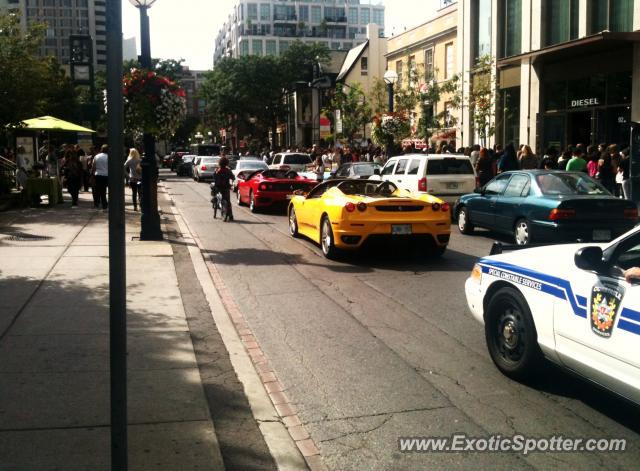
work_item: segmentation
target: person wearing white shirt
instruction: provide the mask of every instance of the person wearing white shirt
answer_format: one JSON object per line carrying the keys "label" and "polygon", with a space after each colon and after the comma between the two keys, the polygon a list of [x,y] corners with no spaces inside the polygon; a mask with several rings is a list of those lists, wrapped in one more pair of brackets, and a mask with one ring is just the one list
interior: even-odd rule
{"label": "person wearing white shirt", "polygon": [[103,209],[107,209],[108,205],[107,197],[108,177],[108,147],[105,143],[101,148],[101,152],[94,157],[93,166],[95,177],[95,185],[92,190],[96,193],[96,197],[94,200],[94,205],[97,209],[101,205]]}

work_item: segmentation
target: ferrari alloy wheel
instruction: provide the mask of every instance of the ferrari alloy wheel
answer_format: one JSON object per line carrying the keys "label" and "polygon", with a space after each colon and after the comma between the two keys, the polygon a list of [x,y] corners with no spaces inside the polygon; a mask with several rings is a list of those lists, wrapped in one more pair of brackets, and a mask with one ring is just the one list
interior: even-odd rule
{"label": "ferrari alloy wheel", "polygon": [[297,218],[295,210],[293,206],[290,208],[289,215],[289,228],[290,234],[294,237],[298,237],[299,234]]}
{"label": "ferrari alloy wheel", "polygon": [[515,241],[517,245],[528,245],[531,241],[531,231],[529,223],[526,219],[521,219],[516,222],[514,231],[514,235]]}
{"label": "ferrari alloy wheel", "polygon": [[238,206],[242,206],[243,204],[241,198],[239,188],[236,193],[236,197]]}
{"label": "ferrari alloy wheel", "polygon": [[249,208],[252,213],[256,213],[257,211],[257,209],[254,196],[253,191],[250,191],[249,196]]}
{"label": "ferrari alloy wheel", "polygon": [[515,288],[505,287],[498,290],[489,301],[485,319],[485,336],[490,355],[497,368],[504,374],[516,380],[523,380],[534,376],[543,357],[537,342],[537,335],[528,305],[523,297]]}
{"label": "ferrari alloy wheel", "polygon": [[321,245],[322,251],[325,257],[329,259],[332,259],[336,258],[338,250],[335,246],[331,223],[328,217],[324,216],[322,220],[321,227]]}
{"label": "ferrari alloy wheel", "polygon": [[474,231],[474,226],[470,222],[468,216],[467,208],[463,206],[458,211],[458,227],[459,231],[463,234],[470,234]]}

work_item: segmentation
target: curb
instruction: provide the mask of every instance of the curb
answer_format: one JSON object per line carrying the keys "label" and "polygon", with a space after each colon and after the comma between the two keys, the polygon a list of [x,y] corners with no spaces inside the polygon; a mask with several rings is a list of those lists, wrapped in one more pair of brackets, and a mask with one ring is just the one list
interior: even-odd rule
{"label": "curb", "polygon": [[204,248],[200,240],[194,233],[186,220],[167,192],[166,196],[171,203],[170,212],[175,216],[180,216],[176,221],[186,237],[194,242],[197,247],[197,251],[206,267],[210,280],[218,294],[220,303],[236,333],[265,393],[268,397],[275,416],[279,417],[279,422],[283,425],[289,437],[295,444],[297,450],[310,470],[315,471],[323,471],[327,469],[321,459],[319,449],[302,423],[295,408],[285,393],[285,388],[278,379],[267,357],[262,350],[250,327],[225,284],[214,263],[207,259],[203,254]]}

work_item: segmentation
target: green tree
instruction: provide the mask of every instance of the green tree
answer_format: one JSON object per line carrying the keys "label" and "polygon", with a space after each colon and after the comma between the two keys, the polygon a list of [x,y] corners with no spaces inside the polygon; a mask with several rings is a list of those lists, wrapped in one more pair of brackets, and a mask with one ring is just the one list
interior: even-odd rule
{"label": "green tree", "polygon": [[352,144],[355,134],[364,130],[365,126],[371,122],[372,116],[371,107],[359,83],[352,86],[338,84],[331,100],[324,111],[331,121],[334,128],[336,127],[336,121],[335,111],[340,109],[340,115],[342,123],[342,133],[336,133],[336,138],[345,138]]}
{"label": "green tree", "polygon": [[[421,116],[418,122],[417,133],[419,137],[428,141],[432,135],[436,133],[441,129],[451,128],[456,126],[457,122],[456,118],[449,111],[459,109],[462,103],[461,79],[460,75],[456,75],[444,82],[439,82],[432,80],[422,86],[419,93],[421,112]],[[438,112],[434,112],[437,106],[442,100],[445,95],[448,99],[449,109],[442,109]]]}
{"label": "green tree", "polygon": [[469,99],[469,105],[472,121],[474,128],[482,142],[486,147],[487,140],[495,134],[496,127],[495,116],[496,92],[496,76],[494,72],[494,60],[490,55],[486,55],[479,58],[472,72]]}
{"label": "green tree", "polygon": [[376,77],[369,93],[368,100],[371,108],[371,112],[375,115],[380,115],[386,113],[388,110],[388,93],[387,86],[383,79]]}

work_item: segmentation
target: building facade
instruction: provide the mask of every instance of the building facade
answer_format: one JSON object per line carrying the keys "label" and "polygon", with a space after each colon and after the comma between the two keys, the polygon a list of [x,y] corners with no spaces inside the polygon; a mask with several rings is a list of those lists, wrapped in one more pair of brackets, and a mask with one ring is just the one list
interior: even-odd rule
{"label": "building facade", "polygon": [[0,0],[0,11],[12,11],[20,14],[22,26],[26,29],[28,24],[39,23],[45,23],[47,27],[41,51],[42,56],[55,56],[62,66],[68,66],[70,59],[70,43],[69,39],[71,35],[89,35],[93,41],[93,56],[94,68],[98,70],[106,68],[106,0]]}
{"label": "building facade", "polygon": [[[427,22],[388,39],[386,59],[388,69],[395,71],[398,75],[398,81],[395,87],[420,87],[434,80],[441,83],[450,79],[458,73],[457,49],[458,35],[458,6],[455,1],[447,0],[441,0],[441,7],[435,17]],[[446,110],[455,121],[459,121],[459,110],[454,109],[451,105],[451,96],[443,95],[438,103],[434,103],[431,111],[435,116]],[[461,137],[456,126],[441,130],[432,136],[432,141],[451,141],[455,140],[460,143]],[[412,130],[415,130],[422,113],[422,108],[419,104],[411,115]]]}
{"label": "building facade", "polygon": [[[629,145],[631,122],[640,120],[640,0],[464,0],[459,3],[459,60],[465,80],[465,92],[468,97],[474,82],[474,66],[479,57],[489,54],[494,58],[493,78],[496,90],[495,111],[495,135],[486,144],[501,143],[530,144],[540,156],[550,145],[560,149],[577,144],[616,143],[625,148]],[[479,141],[478,132],[473,129],[470,108],[465,106],[462,119],[465,146]]]}
{"label": "building facade", "polygon": [[205,117],[206,109],[206,101],[199,96],[200,88],[205,80],[207,71],[197,70],[191,70],[187,67],[183,66],[182,75],[180,79],[181,85],[185,90],[187,106],[187,115],[191,117],[196,117],[201,119]]}
{"label": "building facade", "polygon": [[224,57],[239,57],[245,55],[277,55],[283,53],[296,40],[325,43],[330,50],[348,50],[366,40],[366,24],[375,23],[380,27],[379,34],[384,37],[384,7],[380,0],[374,4],[356,0],[265,0],[261,1],[239,0],[216,37],[213,62],[214,67]]}

